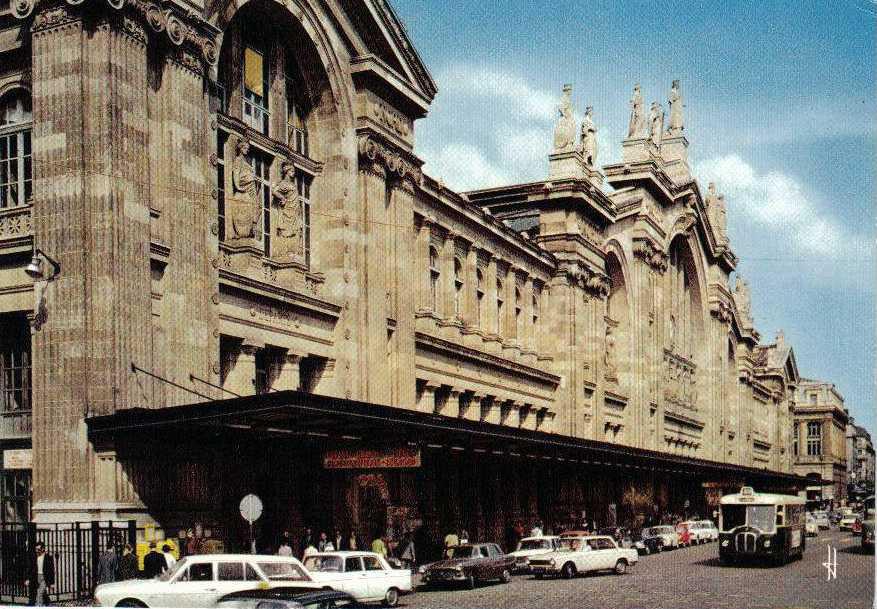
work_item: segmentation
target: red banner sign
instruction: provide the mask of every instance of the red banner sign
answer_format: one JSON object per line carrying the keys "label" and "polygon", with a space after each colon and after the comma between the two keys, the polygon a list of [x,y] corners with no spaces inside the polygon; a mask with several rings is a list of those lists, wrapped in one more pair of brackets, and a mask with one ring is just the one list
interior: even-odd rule
{"label": "red banner sign", "polygon": [[402,468],[416,468],[421,466],[421,455],[419,449],[409,448],[394,448],[392,449],[379,449],[335,450],[324,452],[323,465],[325,469],[379,469]]}

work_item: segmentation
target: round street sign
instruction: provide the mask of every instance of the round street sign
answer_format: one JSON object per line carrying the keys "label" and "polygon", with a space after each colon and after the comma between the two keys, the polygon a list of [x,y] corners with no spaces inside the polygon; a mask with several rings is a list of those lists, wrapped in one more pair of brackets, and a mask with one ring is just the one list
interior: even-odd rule
{"label": "round street sign", "polygon": [[241,500],[240,507],[240,513],[244,520],[251,524],[260,518],[263,510],[262,502],[258,496],[254,494],[248,494]]}

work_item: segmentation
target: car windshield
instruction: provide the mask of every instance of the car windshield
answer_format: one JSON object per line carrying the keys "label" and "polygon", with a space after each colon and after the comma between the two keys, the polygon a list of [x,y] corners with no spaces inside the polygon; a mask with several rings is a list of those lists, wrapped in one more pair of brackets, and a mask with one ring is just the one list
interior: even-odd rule
{"label": "car windshield", "polygon": [[302,569],[296,564],[289,562],[281,562],[261,562],[257,563],[259,567],[268,578],[270,580],[305,581],[310,581],[310,579]]}
{"label": "car windshield", "polygon": [[463,546],[457,546],[453,548],[453,558],[470,558],[477,557],[481,556],[478,547],[474,546],[465,545]]}
{"label": "car windshield", "polygon": [[550,549],[550,544],[549,540],[542,539],[542,540],[531,539],[529,540],[525,539],[520,542],[519,546],[519,550],[529,550]]}
{"label": "car windshield", "polygon": [[183,571],[188,567],[189,561],[186,559],[182,559],[176,563],[173,567],[169,569],[160,575],[159,578],[162,581],[169,581],[175,577],[179,573]]}
{"label": "car windshield", "polygon": [[776,514],[776,508],[772,505],[726,505],[722,507],[723,523],[723,530],[728,531],[745,524],[763,531],[771,531],[774,529]]}
{"label": "car windshield", "polygon": [[304,561],[304,567],[310,571],[329,572],[343,572],[343,566],[342,559],[337,556],[309,556]]}

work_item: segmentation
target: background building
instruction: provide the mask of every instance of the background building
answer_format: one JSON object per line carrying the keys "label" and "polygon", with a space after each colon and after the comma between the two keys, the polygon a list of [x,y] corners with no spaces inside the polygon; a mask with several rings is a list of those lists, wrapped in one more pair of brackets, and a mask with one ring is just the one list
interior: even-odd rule
{"label": "background building", "polygon": [[870,434],[863,427],[856,425],[854,419],[850,416],[846,429],[846,447],[848,474],[848,481],[851,499],[853,495],[860,499],[874,492],[875,466],[875,452]]}
{"label": "background building", "polygon": [[691,177],[680,84],[672,83],[668,121],[656,103],[647,117],[639,98],[620,162],[599,168],[592,111],[579,128],[566,88],[545,181],[466,193],[453,192],[423,173],[414,148],[415,122],[426,114],[437,88],[391,8],[381,0],[208,3],[16,0],[0,17],[0,169],[0,315],[5,500],[10,518],[50,521],[132,518],[166,525],[204,523],[233,546],[246,535],[236,507],[245,491],[259,492],[266,504],[262,534],[302,525],[351,527],[365,537],[385,528],[420,527],[433,539],[450,527],[466,526],[474,537],[499,538],[515,519],[561,523],[653,519],[668,512],[709,514],[723,491],[748,482],[762,489],[798,490],[801,480],[792,474],[792,417],[798,372],[793,350],[782,338],[761,345],[749,296],[727,236],[725,197]]}
{"label": "background building", "polygon": [[847,497],[847,442],[846,438],[849,416],[844,404],[844,399],[833,383],[803,378],[797,388],[796,403],[794,410],[793,449],[795,473],[808,478],[808,499],[815,501],[830,501],[839,503]]}

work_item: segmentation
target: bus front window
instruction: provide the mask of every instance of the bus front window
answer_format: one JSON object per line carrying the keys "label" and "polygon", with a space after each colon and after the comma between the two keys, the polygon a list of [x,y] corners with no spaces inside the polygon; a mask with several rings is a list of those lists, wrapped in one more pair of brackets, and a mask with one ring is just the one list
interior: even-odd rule
{"label": "bus front window", "polygon": [[747,524],[764,532],[771,531],[774,529],[776,510],[774,506],[746,506],[747,516]]}
{"label": "bus front window", "polygon": [[722,507],[722,529],[725,531],[730,531],[739,526],[746,525],[746,506],[740,505],[726,505]]}

